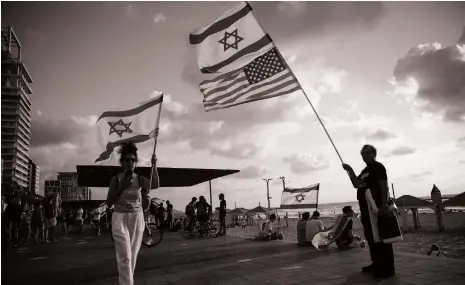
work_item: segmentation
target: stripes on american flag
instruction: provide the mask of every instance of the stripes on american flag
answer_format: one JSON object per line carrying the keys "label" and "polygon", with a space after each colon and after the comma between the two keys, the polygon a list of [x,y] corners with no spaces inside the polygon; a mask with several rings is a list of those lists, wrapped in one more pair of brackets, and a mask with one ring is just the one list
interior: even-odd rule
{"label": "stripes on american flag", "polygon": [[300,90],[300,86],[297,80],[278,54],[276,47],[272,49],[254,60],[243,68],[219,76],[211,80],[206,80],[200,83],[200,90],[204,95],[204,104],[206,111],[210,111],[234,106],[246,103],[284,95]]}

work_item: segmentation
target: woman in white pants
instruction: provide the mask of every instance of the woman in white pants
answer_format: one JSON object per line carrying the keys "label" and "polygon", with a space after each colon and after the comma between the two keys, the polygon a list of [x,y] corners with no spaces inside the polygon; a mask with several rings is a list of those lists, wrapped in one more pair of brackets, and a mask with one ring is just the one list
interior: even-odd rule
{"label": "woman in white pants", "polygon": [[[137,256],[141,246],[144,228],[144,216],[142,202],[143,196],[148,194],[149,188],[154,189],[159,187],[159,180],[156,166],[154,173],[151,188],[149,185],[149,180],[134,173],[134,170],[138,161],[137,148],[133,143],[129,142],[122,145],[120,151],[120,162],[123,169],[123,172],[112,178],[107,198],[107,205],[110,209],[114,204],[114,212],[112,216],[112,232],[115,246],[120,285],[134,285],[134,279],[133,277],[136,264]],[[156,165],[156,159],[153,155],[152,162]]]}

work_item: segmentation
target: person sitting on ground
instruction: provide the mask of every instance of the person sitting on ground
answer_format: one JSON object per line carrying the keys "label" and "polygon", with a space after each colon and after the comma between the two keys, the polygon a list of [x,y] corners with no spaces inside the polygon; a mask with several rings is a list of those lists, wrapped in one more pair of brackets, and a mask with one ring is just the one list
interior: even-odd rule
{"label": "person sitting on ground", "polygon": [[248,239],[251,240],[262,240],[264,241],[275,240],[281,237],[279,235],[277,232],[273,232],[273,228],[272,224],[276,219],[276,215],[274,214],[269,215],[269,220],[267,219],[258,222],[256,230],[256,234],[254,238]]}
{"label": "person sitting on ground", "polygon": [[346,206],[342,208],[343,214],[347,219],[348,219],[347,224],[339,236],[335,238],[336,245],[337,245],[339,249],[348,249],[354,246],[358,246],[357,242],[361,241],[360,237],[359,237],[354,234],[352,229],[353,225],[352,217],[354,216],[354,212],[351,207],[352,206]]}
{"label": "person sitting on ground", "polygon": [[309,212],[302,213],[302,220],[298,222],[297,228],[297,232],[298,240],[299,244],[306,245],[311,244],[314,237],[318,234],[322,232],[327,232],[333,229],[334,225],[329,227],[325,228],[323,224],[319,219],[321,214],[317,211],[314,211],[311,217]]}

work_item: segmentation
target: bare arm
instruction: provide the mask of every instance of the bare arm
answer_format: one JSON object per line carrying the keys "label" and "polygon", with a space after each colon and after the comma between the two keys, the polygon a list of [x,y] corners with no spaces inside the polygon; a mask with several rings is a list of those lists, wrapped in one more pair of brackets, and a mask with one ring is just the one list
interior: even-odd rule
{"label": "bare arm", "polygon": [[349,170],[351,171],[348,171],[348,174],[354,188],[359,188],[359,182],[356,175],[353,170]]}
{"label": "bare arm", "polygon": [[380,180],[379,183],[380,183],[381,193],[381,199],[382,205],[384,205],[388,203],[389,191],[388,181],[386,180]]}

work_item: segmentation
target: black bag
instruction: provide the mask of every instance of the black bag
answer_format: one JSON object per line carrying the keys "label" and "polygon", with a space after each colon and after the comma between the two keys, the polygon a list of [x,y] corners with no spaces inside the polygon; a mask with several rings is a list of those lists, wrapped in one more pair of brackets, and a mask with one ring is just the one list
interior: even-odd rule
{"label": "black bag", "polygon": [[394,202],[390,197],[389,206],[390,214],[387,216],[383,216],[379,215],[377,222],[378,227],[379,235],[383,242],[384,243],[394,243],[403,240],[402,234],[397,217],[397,207]]}

